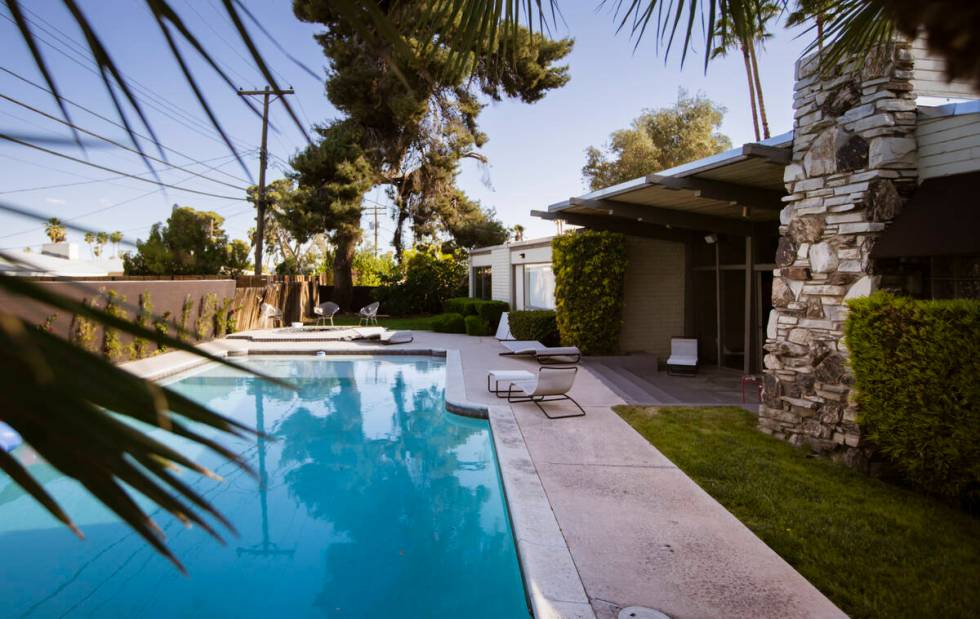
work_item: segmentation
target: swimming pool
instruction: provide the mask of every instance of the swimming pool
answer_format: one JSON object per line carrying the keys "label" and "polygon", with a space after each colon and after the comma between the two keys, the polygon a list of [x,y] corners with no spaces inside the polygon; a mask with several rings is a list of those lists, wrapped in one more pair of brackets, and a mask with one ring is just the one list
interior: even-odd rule
{"label": "swimming pool", "polygon": [[[258,481],[197,446],[183,445],[191,456],[225,477],[223,483],[185,475],[239,530],[224,547],[198,529],[184,529],[177,521],[159,512],[153,514],[190,576],[183,576],[73,482],[42,462],[33,462],[30,470],[75,518],[88,539],[80,542],[0,473],[0,616],[7,617],[416,617],[528,617],[526,600],[488,423],[447,413],[444,408],[445,364],[433,357],[305,357],[251,357],[244,363],[291,382],[299,388],[291,391],[219,365],[207,366],[172,383],[180,392],[221,412],[253,425],[274,437],[233,443],[261,475]],[[13,453],[26,463],[33,460],[29,447],[23,445]]]}

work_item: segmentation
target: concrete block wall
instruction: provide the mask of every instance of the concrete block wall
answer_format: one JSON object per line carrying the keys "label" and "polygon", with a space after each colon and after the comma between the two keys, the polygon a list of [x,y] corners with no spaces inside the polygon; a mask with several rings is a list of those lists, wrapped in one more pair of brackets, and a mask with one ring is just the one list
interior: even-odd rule
{"label": "concrete block wall", "polygon": [[685,248],[683,243],[627,236],[627,246],[629,265],[626,275],[623,317],[624,321],[620,337],[620,349],[624,352],[644,351],[656,354],[661,359],[666,359],[669,351],[669,337],[684,336],[685,273]]}

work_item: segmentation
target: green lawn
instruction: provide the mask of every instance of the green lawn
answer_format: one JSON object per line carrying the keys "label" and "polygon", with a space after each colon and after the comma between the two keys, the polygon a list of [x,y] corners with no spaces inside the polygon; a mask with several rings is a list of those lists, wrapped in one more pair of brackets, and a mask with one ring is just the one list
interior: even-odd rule
{"label": "green lawn", "polygon": [[[378,323],[379,325],[391,330],[431,330],[431,326],[432,316],[412,316],[406,317],[379,318]],[[343,316],[336,316],[334,319],[334,325],[359,325],[359,318],[355,315],[345,315]],[[316,320],[308,320],[307,324],[313,324]]]}
{"label": "green lawn", "polygon": [[868,477],[829,460],[811,457],[807,452],[757,431],[755,416],[739,408],[651,408],[624,406],[615,408],[622,417],[849,615],[857,617],[980,617],[980,519],[919,494]]}

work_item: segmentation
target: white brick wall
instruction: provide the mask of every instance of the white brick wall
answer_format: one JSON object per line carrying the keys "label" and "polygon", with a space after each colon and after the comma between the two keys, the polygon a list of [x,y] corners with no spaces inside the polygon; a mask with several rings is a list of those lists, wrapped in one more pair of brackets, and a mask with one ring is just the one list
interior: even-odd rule
{"label": "white brick wall", "polygon": [[683,243],[632,237],[627,237],[629,264],[626,277],[624,305],[624,323],[620,338],[620,347],[623,352],[645,351],[656,354],[661,358],[666,358],[670,337],[684,335],[685,265],[685,248]]}

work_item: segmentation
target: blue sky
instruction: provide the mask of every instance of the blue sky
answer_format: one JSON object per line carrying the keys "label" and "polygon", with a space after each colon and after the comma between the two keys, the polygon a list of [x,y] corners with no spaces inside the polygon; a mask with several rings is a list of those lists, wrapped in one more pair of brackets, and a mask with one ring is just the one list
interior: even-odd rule
{"label": "blue sky", "polygon": [[[458,185],[485,206],[494,207],[506,225],[525,224],[529,237],[551,234],[554,225],[530,217],[529,211],[583,192],[581,170],[588,145],[602,145],[612,131],[626,126],[643,109],[672,105],[680,88],[703,93],[729,110],[721,130],[736,144],[753,139],[744,69],[738,55],[713,61],[705,75],[699,51],[681,68],[675,55],[665,64],[651,36],[636,49],[627,34],[616,34],[613,14],[596,10],[597,0],[566,0],[560,3],[565,18],[556,34],[576,38],[575,51],[568,57],[572,81],[534,106],[508,101],[487,105],[480,122],[490,139],[484,150],[491,163],[486,167],[465,163]],[[92,183],[113,174],[0,140],[0,200],[97,229],[121,230],[130,238],[144,238],[151,224],[165,219],[174,203],[221,213],[230,237],[243,239],[254,222],[254,210],[245,202],[158,188],[131,178]],[[143,3],[130,0],[82,0],[82,4],[124,73],[138,81],[145,109],[162,144],[221,170],[216,173],[171,152],[168,161],[237,187],[249,177],[213,133]],[[26,4],[39,35],[49,42],[41,48],[65,97],[115,120],[116,116],[98,77],[75,48],[82,39],[58,0],[35,0]],[[215,0],[171,0],[172,4],[239,87],[252,88],[264,85]],[[759,58],[771,129],[775,135],[792,128],[793,65],[805,42],[780,28]],[[252,179],[257,179],[260,121],[202,62],[191,62],[227,132],[242,150]],[[294,19],[289,0],[248,0],[247,5],[290,52],[318,72],[324,70],[325,61],[312,36],[317,28]],[[323,94],[322,80],[315,80],[296,67],[256,31],[255,36],[281,80],[297,89],[291,99],[304,123],[322,122],[338,115]],[[0,66],[38,83],[42,81],[4,8],[0,8]],[[0,132],[66,137],[66,128],[8,101],[0,99]],[[270,131],[271,179],[281,177],[288,158],[305,143],[278,103],[271,114],[277,131]],[[39,223],[0,213],[0,248],[38,247],[45,239]],[[49,95],[0,70],[0,93],[56,115],[56,108]],[[147,170],[137,156],[113,147],[88,150],[89,162],[143,176]],[[158,172],[164,182],[211,193],[241,198],[241,191],[175,169]],[[73,121],[85,128],[124,142],[124,131],[87,113],[71,109]],[[391,221],[382,218],[380,235],[383,248],[391,238]],[[72,147],[53,147],[69,156],[86,157]],[[26,191],[66,183],[84,184]],[[384,200],[380,190],[368,197]]]}

